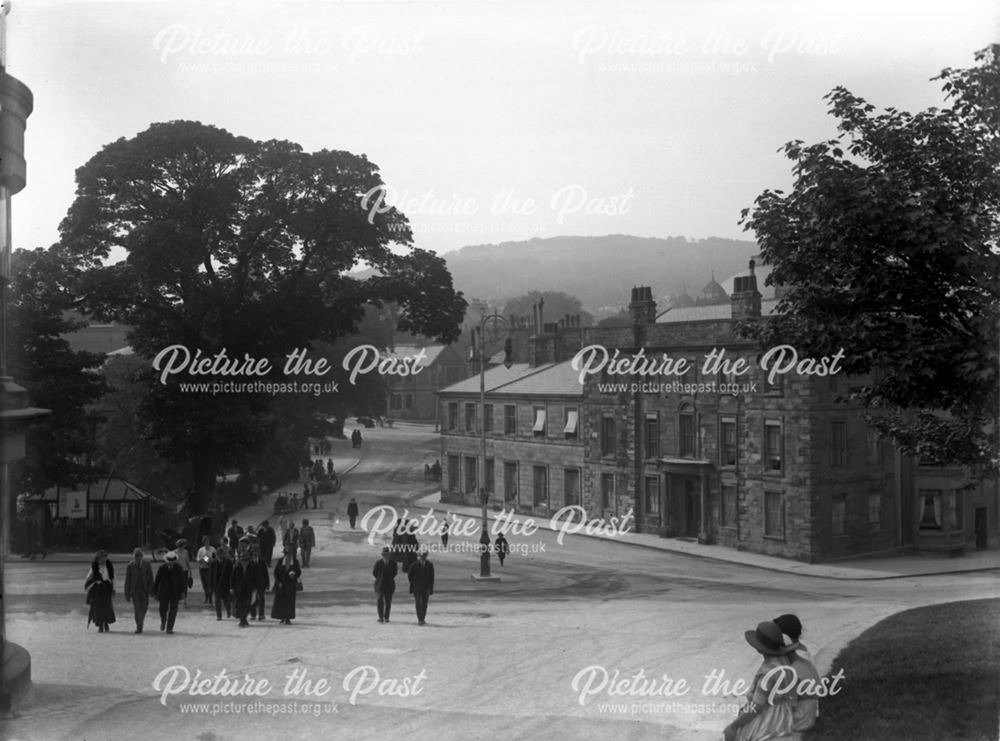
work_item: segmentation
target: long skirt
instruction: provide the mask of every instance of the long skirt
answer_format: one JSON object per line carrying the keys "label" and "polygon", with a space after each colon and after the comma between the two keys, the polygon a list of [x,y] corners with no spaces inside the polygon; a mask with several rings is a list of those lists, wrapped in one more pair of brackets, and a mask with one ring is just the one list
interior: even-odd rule
{"label": "long skirt", "polygon": [[272,607],[271,615],[272,619],[283,620],[292,620],[296,618],[296,592],[293,587],[292,589],[284,589],[275,594]]}
{"label": "long skirt", "polygon": [[112,599],[112,587],[110,583],[106,581],[95,585],[91,588],[90,599],[89,621],[100,626],[107,624],[111,624],[116,622]]}

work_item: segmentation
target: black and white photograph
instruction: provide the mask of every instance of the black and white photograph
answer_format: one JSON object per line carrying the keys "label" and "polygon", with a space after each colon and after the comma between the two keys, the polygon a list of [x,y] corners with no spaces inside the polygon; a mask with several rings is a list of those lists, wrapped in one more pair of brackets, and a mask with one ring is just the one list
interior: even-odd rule
{"label": "black and white photograph", "polygon": [[241,741],[307,739],[737,741],[997,741],[1000,717],[1000,3],[935,1],[437,0],[2,0],[0,29],[0,741]]}

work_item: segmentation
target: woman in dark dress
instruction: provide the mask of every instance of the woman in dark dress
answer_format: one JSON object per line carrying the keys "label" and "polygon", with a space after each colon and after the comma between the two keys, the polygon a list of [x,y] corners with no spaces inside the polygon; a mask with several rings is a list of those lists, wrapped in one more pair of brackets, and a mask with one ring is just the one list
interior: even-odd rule
{"label": "woman in dark dress", "polygon": [[282,560],[277,563],[274,572],[274,584],[273,589],[275,596],[272,607],[271,617],[278,620],[283,624],[290,625],[292,620],[296,617],[295,608],[297,591],[299,587],[299,580],[301,573],[301,567],[295,558],[293,549],[286,548]]}
{"label": "woman in dark dress", "polygon": [[114,590],[113,586],[114,572],[113,565],[107,559],[107,553],[101,550],[96,553],[89,573],[85,583],[89,608],[88,627],[91,622],[97,624],[100,632],[109,632],[109,624],[116,622],[112,599]]}

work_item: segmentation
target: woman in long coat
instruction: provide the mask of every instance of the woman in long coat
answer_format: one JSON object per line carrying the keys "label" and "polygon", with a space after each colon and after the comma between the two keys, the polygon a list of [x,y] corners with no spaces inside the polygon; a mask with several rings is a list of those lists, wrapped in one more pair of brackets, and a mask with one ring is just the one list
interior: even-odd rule
{"label": "woman in long coat", "polygon": [[113,593],[114,567],[107,559],[107,553],[101,550],[96,553],[89,573],[85,583],[85,588],[87,592],[87,603],[89,607],[88,628],[91,622],[97,624],[100,632],[109,632],[109,624],[116,622],[112,599]]}
{"label": "woman in long coat", "polygon": [[290,625],[292,620],[296,617],[295,607],[301,569],[299,562],[295,559],[293,550],[286,549],[282,560],[275,566],[274,575],[274,599],[272,607],[271,617],[278,620],[283,624]]}

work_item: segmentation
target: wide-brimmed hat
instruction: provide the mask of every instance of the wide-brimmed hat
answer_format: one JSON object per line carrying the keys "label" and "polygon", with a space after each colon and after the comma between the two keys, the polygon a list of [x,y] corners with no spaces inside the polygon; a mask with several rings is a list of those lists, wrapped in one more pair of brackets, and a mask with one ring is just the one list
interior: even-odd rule
{"label": "wide-brimmed hat", "polygon": [[381,552],[383,555],[390,554],[391,552],[389,548],[387,547],[383,547]]}
{"label": "wide-brimmed hat", "polygon": [[175,543],[176,546],[179,546],[186,545],[186,539],[182,538],[179,538]]}
{"label": "wide-brimmed hat", "polygon": [[767,655],[780,656],[788,653],[795,647],[784,645],[781,630],[774,622],[766,621],[758,624],[755,630],[745,631],[745,638],[750,645],[760,652]]}
{"label": "wide-brimmed hat", "polygon": [[178,557],[174,551],[170,551],[165,554],[165,560],[171,562],[176,561]]}

